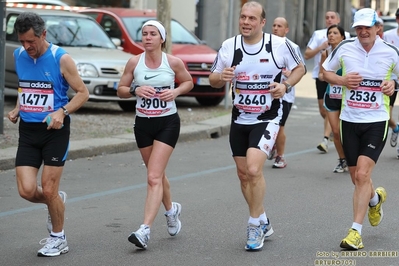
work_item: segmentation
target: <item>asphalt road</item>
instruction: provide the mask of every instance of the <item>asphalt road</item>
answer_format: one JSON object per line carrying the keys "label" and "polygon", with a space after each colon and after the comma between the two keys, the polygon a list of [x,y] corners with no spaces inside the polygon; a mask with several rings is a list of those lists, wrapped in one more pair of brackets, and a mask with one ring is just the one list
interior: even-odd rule
{"label": "asphalt road", "polygon": [[[127,236],[141,224],[146,193],[146,172],[138,151],[79,159],[67,162],[60,188],[68,193],[65,229],[70,249],[69,253],[56,258],[42,258],[36,256],[40,239],[47,237],[45,220],[47,215],[43,205],[32,204],[20,198],[17,191],[14,170],[0,172],[0,203],[0,265],[207,265],[331,265],[333,259],[336,265],[399,265],[399,215],[397,205],[399,201],[398,182],[399,161],[395,157],[396,151],[387,144],[374,171],[373,178],[375,186],[384,186],[388,194],[387,201],[384,205],[384,221],[377,227],[371,227],[365,218],[363,232],[364,253],[343,253],[338,245],[352,223],[352,199],[353,187],[348,174],[333,174],[332,170],[337,162],[337,156],[331,144],[329,154],[320,154],[315,147],[320,140],[321,122],[314,99],[298,98],[287,124],[287,140],[286,157],[289,165],[284,169],[272,169],[272,162],[268,161],[263,169],[268,187],[264,203],[275,232],[266,242],[263,251],[250,253],[244,250],[248,211],[240,190],[233,160],[230,155],[227,136],[219,138],[178,143],[167,170],[172,189],[173,200],[182,203],[182,231],[177,237],[169,237],[162,207],[153,226],[148,250],[142,251],[127,241]],[[383,251],[394,251],[390,253],[380,253]],[[375,258],[371,255],[382,255]]]}

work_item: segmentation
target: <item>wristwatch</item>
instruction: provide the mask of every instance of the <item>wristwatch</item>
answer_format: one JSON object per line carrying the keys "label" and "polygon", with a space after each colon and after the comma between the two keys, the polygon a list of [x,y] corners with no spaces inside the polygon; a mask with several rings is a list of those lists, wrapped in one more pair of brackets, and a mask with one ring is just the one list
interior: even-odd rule
{"label": "wristwatch", "polygon": [[63,106],[61,107],[63,110],[63,112],[65,116],[68,116],[69,114],[68,110]]}
{"label": "wristwatch", "polygon": [[290,93],[292,90],[292,86],[287,82],[282,83],[286,86],[286,93]]}

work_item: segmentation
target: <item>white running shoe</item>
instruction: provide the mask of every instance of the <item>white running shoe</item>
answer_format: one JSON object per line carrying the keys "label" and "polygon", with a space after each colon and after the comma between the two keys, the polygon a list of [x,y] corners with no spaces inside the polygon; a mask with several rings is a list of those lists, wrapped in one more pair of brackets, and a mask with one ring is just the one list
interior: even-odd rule
{"label": "white running shoe", "polygon": [[326,153],[328,152],[328,141],[327,139],[323,139],[323,141],[317,146],[317,150],[318,149],[323,152]]}
{"label": "white running shoe", "polygon": [[41,257],[51,257],[58,256],[62,254],[66,253],[70,250],[69,249],[65,235],[64,238],[50,236],[49,238],[45,238],[40,241],[39,243],[44,246],[38,251],[37,255]]}
{"label": "white running shoe", "polygon": [[134,244],[138,247],[144,249],[146,249],[150,238],[150,228],[146,225],[142,224],[138,230],[134,232],[131,233],[128,238],[129,242],[133,243]]}
{"label": "white running shoe", "polygon": [[279,156],[279,154],[276,158],[274,163],[272,167],[275,168],[285,168],[287,165],[287,163],[284,157],[283,156]]}
{"label": "white running shoe", "polygon": [[[50,234],[52,230],[52,223],[50,214],[48,211],[47,224],[47,229]],[[59,191],[58,193],[60,196],[64,204],[66,203],[67,195],[64,191]]]}
{"label": "white running shoe", "polygon": [[168,232],[171,236],[175,236],[176,235],[180,232],[181,226],[181,222],[179,219],[179,217],[181,213],[181,204],[174,202],[172,202],[172,207],[174,211],[174,213],[170,215],[167,215],[165,212],[166,221],[167,219]]}
{"label": "white running shoe", "polygon": [[[396,147],[399,133],[399,131],[397,132],[395,132],[392,130],[390,142],[391,147]],[[397,127],[399,127],[399,123],[398,122]]]}

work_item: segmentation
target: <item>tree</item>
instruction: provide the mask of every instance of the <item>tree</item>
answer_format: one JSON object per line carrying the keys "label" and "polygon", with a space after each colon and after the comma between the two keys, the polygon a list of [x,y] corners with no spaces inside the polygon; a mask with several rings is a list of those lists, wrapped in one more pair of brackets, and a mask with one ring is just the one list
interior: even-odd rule
{"label": "tree", "polygon": [[171,0],[157,0],[157,19],[161,22],[162,22],[164,26],[167,33],[166,42],[166,51],[167,53],[171,53],[172,40],[171,23]]}

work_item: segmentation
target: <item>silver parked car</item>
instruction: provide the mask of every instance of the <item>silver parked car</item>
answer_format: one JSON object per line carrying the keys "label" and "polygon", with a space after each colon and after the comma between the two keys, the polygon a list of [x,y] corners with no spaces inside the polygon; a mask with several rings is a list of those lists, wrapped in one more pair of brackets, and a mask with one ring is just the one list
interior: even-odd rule
{"label": "silver parked car", "polygon": [[[18,15],[23,12],[28,11],[37,13],[45,20],[47,29],[47,40],[65,49],[75,61],[78,71],[88,89],[90,94],[89,101],[116,101],[124,111],[134,111],[134,106],[133,99],[122,100],[117,96],[116,91],[119,80],[124,70],[125,65],[132,55],[124,52],[117,48],[99,24],[89,16],[67,11],[62,11],[39,9],[7,8],[6,13],[6,65],[5,86],[16,91],[18,84],[18,79],[15,70],[13,55],[13,51],[21,45],[18,40],[18,36],[14,30],[14,23]],[[74,92],[71,88],[67,93],[70,98],[74,97]]]}

